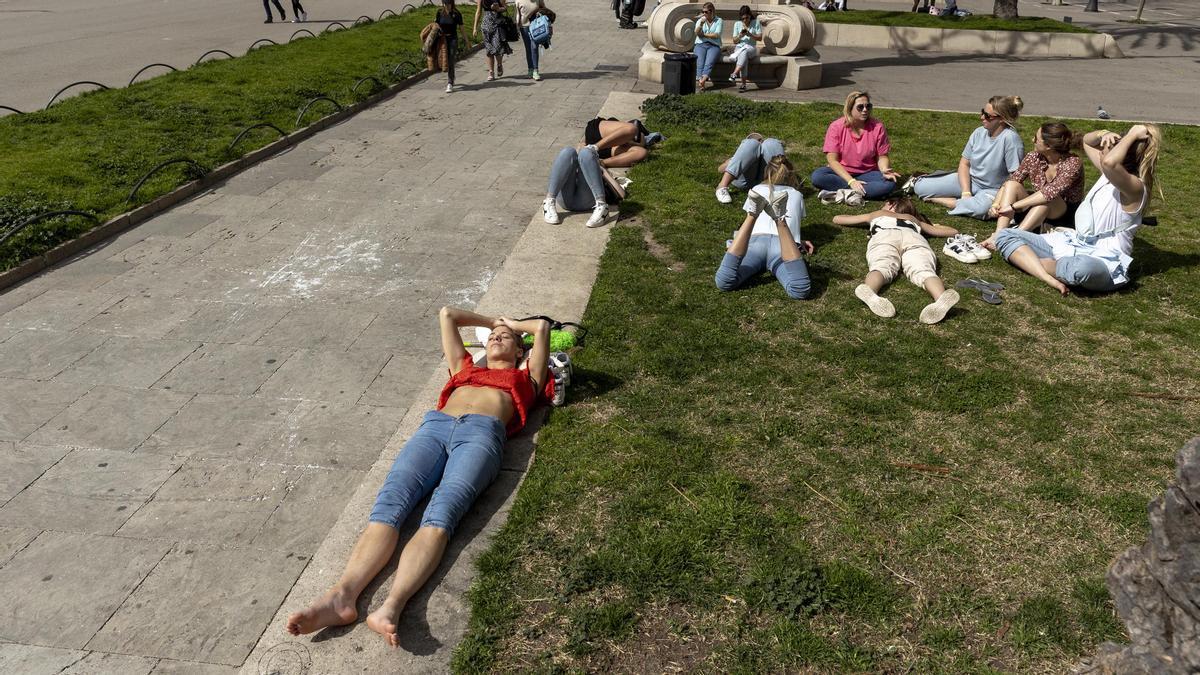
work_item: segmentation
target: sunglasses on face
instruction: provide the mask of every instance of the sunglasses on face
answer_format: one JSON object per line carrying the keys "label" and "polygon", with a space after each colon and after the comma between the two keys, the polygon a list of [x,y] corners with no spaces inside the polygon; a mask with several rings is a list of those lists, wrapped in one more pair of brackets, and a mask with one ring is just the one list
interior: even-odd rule
{"label": "sunglasses on face", "polygon": [[980,114],[982,117],[989,121],[1001,118],[1001,116],[997,114],[990,114],[986,112],[986,109],[981,109]]}
{"label": "sunglasses on face", "polygon": [[873,110],[873,104],[869,103],[865,104],[857,104],[854,106],[856,110],[861,112]]}

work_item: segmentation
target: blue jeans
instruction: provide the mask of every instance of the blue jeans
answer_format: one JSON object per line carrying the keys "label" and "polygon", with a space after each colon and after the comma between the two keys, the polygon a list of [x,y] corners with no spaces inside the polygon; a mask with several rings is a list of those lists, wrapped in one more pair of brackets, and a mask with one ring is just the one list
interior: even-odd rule
{"label": "blue jeans", "polygon": [[538,45],[531,40],[528,27],[522,26],[519,31],[525,51],[527,63],[528,70],[538,70],[539,56]]}
{"label": "blue jeans", "polygon": [[701,42],[694,45],[694,52],[697,58],[697,77],[706,77],[710,75],[713,68],[720,56],[720,47],[711,43],[705,42]]}
{"label": "blue jeans", "polygon": [[1121,286],[1114,283],[1110,271],[1104,261],[1094,256],[1086,255],[1065,256],[1055,259],[1052,251],[1050,246],[1041,235],[1016,228],[1008,228],[997,234],[995,240],[996,248],[1006,260],[1021,246],[1029,246],[1039,259],[1054,259],[1056,264],[1054,276],[1068,286],[1073,286],[1096,292],[1106,292],[1115,290]]}
{"label": "blue jeans", "polygon": [[782,142],[774,138],[767,138],[760,142],[754,139],[747,138],[742,141],[737,149],[726,165],[725,172],[734,177],[732,185],[744,189],[748,189],[757,185],[763,180],[763,175],[766,165],[772,157],[784,154],[784,148]]}
{"label": "blue jeans", "polygon": [[751,278],[764,271],[770,270],[782,286],[789,297],[799,300],[806,299],[811,291],[811,282],[805,261],[801,259],[785,262],[781,258],[780,240],[776,235],[751,235],[746,255],[740,257],[726,251],[714,278],[717,288],[722,291],[731,291],[740,287]]}
{"label": "blue jeans", "polygon": [[[866,190],[865,198],[875,200],[882,199],[888,196],[895,188],[895,182],[884,178],[882,173],[877,170],[858,174],[850,173],[852,177],[863,182]],[[841,189],[849,188],[849,184],[845,181],[830,167],[826,166],[816,169],[811,176],[811,183],[818,189],[835,191]]]}
{"label": "blue jeans", "polygon": [[597,152],[588,147],[577,150],[569,147],[562,149],[552,165],[548,183],[547,194],[559,198],[564,208],[570,211],[584,211],[592,209],[596,204],[605,200],[604,182]]}
{"label": "blue jeans", "polygon": [[506,439],[505,425],[497,418],[485,415],[471,414],[454,417],[435,410],[426,413],[422,424],[401,450],[378,493],[369,520],[399,529],[415,505],[432,492],[421,523],[421,527],[439,527],[451,534],[474,501],[494,480],[500,470],[502,449]]}
{"label": "blue jeans", "polygon": [[952,173],[941,176],[922,177],[914,181],[913,189],[915,194],[922,199],[941,197],[957,198],[956,206],[949,211],[949,215],[960,215],[980,219],[988,219],[987,214],[998,192],[998,188],[990,188],[971,180],[972,196],[968,199],[961,198],[961,188],[957,173]]}

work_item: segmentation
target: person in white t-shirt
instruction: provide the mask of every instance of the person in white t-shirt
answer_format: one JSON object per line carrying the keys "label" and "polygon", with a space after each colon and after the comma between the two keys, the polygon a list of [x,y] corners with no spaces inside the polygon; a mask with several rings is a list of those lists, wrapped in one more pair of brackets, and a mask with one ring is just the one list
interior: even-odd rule
{"label": "person in white t-shirt", "polygon": [[811,281],[803,255],[814,253],[813,243],[801,239],[800,223],[804,216],[803,195],[796,189],[793,167],[783,154],[773,157],[767,165],[765,182],[751,188],[744,209],[747,215],[732,239],[727,242],[727,249],[715,276],[716,287],[723,291],[732,291],[742,286],[750,279],[765,271],[770,271],[793,299],[807,299],[811,290]]}

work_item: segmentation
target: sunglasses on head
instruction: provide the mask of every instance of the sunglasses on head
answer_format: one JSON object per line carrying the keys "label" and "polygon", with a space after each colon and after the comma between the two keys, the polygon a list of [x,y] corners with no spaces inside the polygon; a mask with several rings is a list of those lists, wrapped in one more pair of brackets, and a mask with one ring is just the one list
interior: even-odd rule
{"label": "sunglasses on head", "polygon": [[869,103],[864,104],[857,104],[854,106],[857,111],[869,111],[873,109],[873,104]]}
{"label": "sunglasses on head", "polygon": [[980,113],[982,117],[990,121],[1001,118],[1001,116],[997,114],[990,114],[986,112],[986,109],[981,109]]}

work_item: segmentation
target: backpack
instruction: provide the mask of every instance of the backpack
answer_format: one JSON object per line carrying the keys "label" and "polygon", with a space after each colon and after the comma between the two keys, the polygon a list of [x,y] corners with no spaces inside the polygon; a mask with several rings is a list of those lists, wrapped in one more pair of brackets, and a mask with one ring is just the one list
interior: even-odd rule
{"label": "backpack", "polygon": [[529,23],[528,32],[531,41],[536,44],[542,46],[546,46],[549,44],[553,31],[552,25],[549,18],[543,14],[539,14]]}

